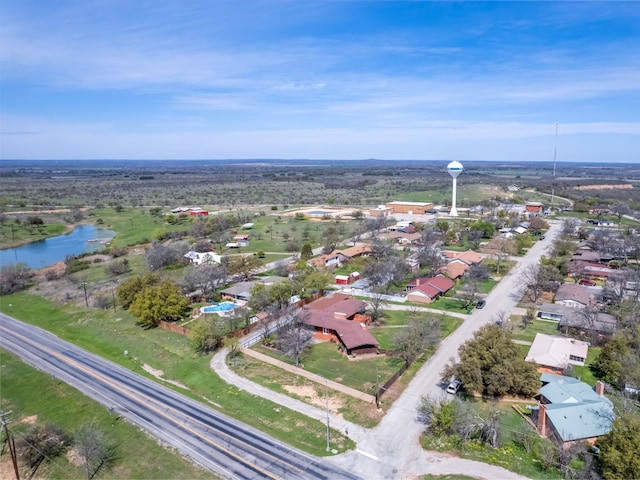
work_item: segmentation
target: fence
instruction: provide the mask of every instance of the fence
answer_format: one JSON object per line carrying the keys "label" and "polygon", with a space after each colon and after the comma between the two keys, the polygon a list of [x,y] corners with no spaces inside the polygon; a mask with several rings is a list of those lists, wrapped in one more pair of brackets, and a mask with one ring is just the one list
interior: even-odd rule
{"label": "fence", "polygon": [[408,369],[412,362],[410,361],[405,361],[405,364],[391,377],[387,380],[383,386],[379,388],[375,395],[376,406],[379,408],[380,406],[380,399],[385,392],[393,385],[404,372]]}
{"label": "fence", "polygon": [[189,330],[181,326],[173,324],[172,323],[161,320],[158,324],[159,327],[166,330],[179,334],[186,336],[190,335],[189,334]]}

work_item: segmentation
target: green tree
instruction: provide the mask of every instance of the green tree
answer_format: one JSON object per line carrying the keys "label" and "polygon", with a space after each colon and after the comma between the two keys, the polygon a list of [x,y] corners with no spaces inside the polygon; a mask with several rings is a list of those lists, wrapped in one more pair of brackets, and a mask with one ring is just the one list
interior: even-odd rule
{"label": "green tree", "polygon": [[636,479],[640,478],[640,456],[638,453],[640,450],[640,414],[633,411],[629,411],[624,413],[616,418],[613,422],[611,431],[606,435],[600,438],[599,442],[600,450],[600,458],[603,476],[608,479],[613,480],[617,480]]}
{"label": "green tree", "polygon": [[486,221],[479,220],[470,225],[470,231],[478,231],[482,232],[483,238],[492,238],[494,231],[494,226],[490,222]]}
{"label": "green tree", "polygon": [[632,352],[626,340],[622,335],[618,334],[606,343],[596,361],[594,366],[597,372],[599,378],[610,384],[622,387],[624,377],[623,372],[624,368],[623,359]]}
{"label": "green tree", "polygon": [[189,338],[195,351],[199,353],[205,353],[216,350],[222,345],[224,338],[224,324],[222,320],[217,314],[212,315],[208,315],[202,320],[196,323],[191,329],[189,333]]}
{"label": "green tree", "polygon": [[496,396],[513,395],[532,396],[536,394],[539,386],[538,375],[535,364],[525,361],[518,345],[512,342],[511,334],[494,324],[481,327],[473,337],[459,348],[460,362],[446,366],[443,372],[443,379],[455,377],[461,380],[463,389],[470,393],[478,392],[492,397]]}
{"label": "green tree", "polygon": [[308,259],[312,257],[313,255],[312,248],[311,244],[307,243],[305,243],[302,247],[301,254],[301,258],[304,259]]}
{"label": "green tree", "polygon": [[166,280],[159,284],[145,287],[137,294],[129,309],[131,313],[135,316],[139,325],[149,328],[157,325],[160,320],[176,320],[182,317],[184,311],[188,306],[188,299],[182,294],[179,286],[173,282]]}
{"label": "green tree", "polygon": [[304,293],[309,294],[317,291],[322,294],[327,287],[328,284],[332,281],[332,277],[330,273],[325,271],[321,271],[309,270],[304,276],[302,281],[304,288]]}
{"label": "green tree", "polygon": [[162,278],[158,274],[150,273],[145,275],[136,275],[122,282],[116,289],[116,294],[118,301],[125,310],[129,308],[135,299],[136,295],[146,287],[159,284]]}

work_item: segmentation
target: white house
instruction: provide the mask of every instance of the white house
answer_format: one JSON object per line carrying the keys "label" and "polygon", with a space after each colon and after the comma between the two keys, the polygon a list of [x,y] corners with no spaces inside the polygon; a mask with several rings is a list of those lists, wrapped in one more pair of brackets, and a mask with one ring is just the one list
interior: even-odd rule
{"label": "white house", "polygon": [[184,256],[186,262],[194,265],[198,266],[202,264],[211,264],[215,263],[220,264],[221,262],[222,256],[214,253],[215,252],[202,252],[188,251]]}

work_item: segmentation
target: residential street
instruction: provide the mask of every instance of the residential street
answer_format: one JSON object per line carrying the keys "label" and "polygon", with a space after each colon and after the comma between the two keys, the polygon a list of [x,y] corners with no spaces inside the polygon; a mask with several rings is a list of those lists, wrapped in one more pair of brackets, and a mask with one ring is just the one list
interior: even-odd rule
{"label": "residential street", "polygon": [[[349,423],[335,416],[331,416],[331,425],[344,431],[348,430],[349,436],[357,442],[357,450],[328,460],[364,478],[377,479],[404,479],[426,474],[460,474],[489,479],[512,479],[523,478],[505,469],[477,462],[425,451],[420,447],[419,438],[423,426],[416,421],[416,412],[422,395],[440,397],[446,396],[440,385],[440,373],[451,358],[457,356],[458,347],[470,338],[479,327],[496,320],[500,312],[511,313],[522,296],[519,281],[524,270],[537,263],[542,255],[548,254],[548,250],[561,231],[561,223],[550,221],[550,228],[544,239],[536,242],[486,298],[487,303],[484,309],[478,310],[467,316],[463,324],[443,342],[438,350],[419,371],[400,398],[396,400],[379,425],[369,430]],[[226,381],[255,394],[267,397],[319,420],[327,418],[325,411],[269,390],[240,377],[229,371],[224,362],[225,352],[220,352],[211,361],[212,368]]]}

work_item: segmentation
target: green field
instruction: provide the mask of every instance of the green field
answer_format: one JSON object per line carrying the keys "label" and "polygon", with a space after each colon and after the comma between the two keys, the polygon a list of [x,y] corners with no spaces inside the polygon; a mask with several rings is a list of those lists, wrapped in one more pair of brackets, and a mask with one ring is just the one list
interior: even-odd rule
{"label": "green field", "polygon": [[[215,477],[211,472],[205,471],[192,464],[176,452],[164,448],[139,429],[114,415],[110,415],[108,409],[61,381],[32,368],[12,354],[0,349],[0,363],[2,367],[2,386],[1,407],[3,411],[12,411],[10,428],[14,436],[18,437],[33,424],[43,425],[50,422],[62,428],[71,435],[80,421],[93,421],[109,440],[116,444],[115,460],[111,467],[100,473],[96,478],[139,479],[210,479]],[[67,456],[61,455],[50,461],[45,461],[38,469],[36,477],[51,479],[83,478],[84,474],[80,466],[73,465]],[[27,479],[25,469],[22,477]],[[4,458],[9,457],[5,451]]]}
{"label": "green field", "polygon": [[[5,313],[49,331],[73,343],[145,376],[151,377],[142,367],[146,365],[164,372],[164,379],[178,381],[186,386],[188,390],[166,385],[196,399],[215,402],[219,410],[294,446],[318,456],[328,455],[325,449],[326,428],[322,423],[258,397],[246,393],[228,385],[212,372],[209,366],[210,356],[195,355],[186,337],[157,328],[146,330],[136,326],[133,319],[127,312],[120,310],[116,312],[92,309],[76,308],[70,305],[61,307],[39,297],[24,292],[2,297],[0,309]],[[336,449],[341,452],[354,446],[337,430],[333,435]]]}

